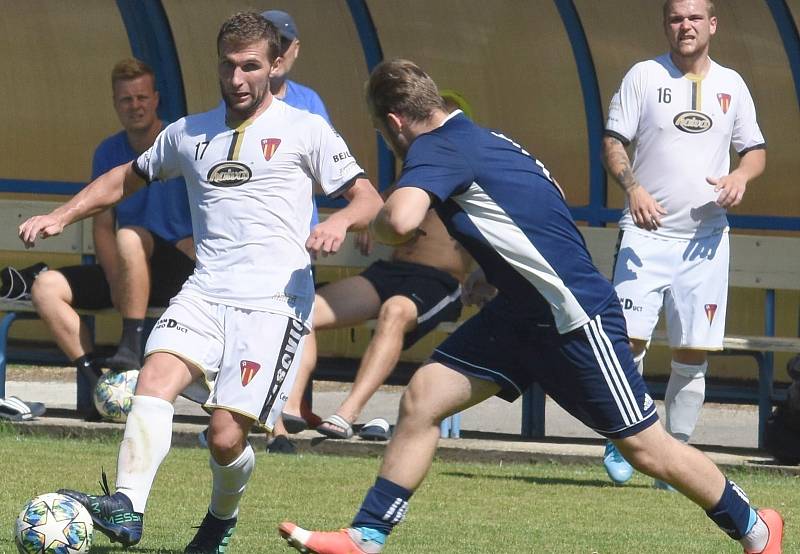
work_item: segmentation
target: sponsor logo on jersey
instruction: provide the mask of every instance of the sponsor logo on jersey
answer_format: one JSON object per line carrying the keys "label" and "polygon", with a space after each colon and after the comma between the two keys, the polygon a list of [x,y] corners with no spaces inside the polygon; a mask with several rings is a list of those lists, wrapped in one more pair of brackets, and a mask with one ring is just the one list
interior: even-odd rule
{"label": "sponsor logo on jersey", "polygon": [[717,93],[716,97],[719,103],[724,114],[728,111],[731,101],[731,95],[726,93]]}
{"label": "sponsor logo on jersey", "polygon": [[642,306],[636,305],[632,299],[624,298],[620,297],[619,300],[624,310],[628,310],[636,312],[641,312],[643,308]]}
{"label": "sponsor logo on jersey", "polygon": [[346,151],[334,155],[333,157],[333,161],[334,163],[342,161],[349,158],[352,158],[352,154],[348,151]]}
{"label": "sponsor logo on jersey", "polygon": [[646,393],[644,397],[643,404],[643,410],[647,411],[653,404],[653,401],[650,395]]}
{"label": "sponsor logo on jersey", "polygon": [[705,304],[704,307],[706,315],[710,325],[712,324],[714,319],[717,308],[717,304]]}
{"label": "sponsor logo on jersey", "polygon": [[213,166],[209,171],[207,177],[209,184],[220,187],[234,187],[239,186],[249,181],[252,177],[252,173],[249,167],[242,163],[234,161],[223,161]]}
{"label": "sponsor logo on jersey", "polygon": [[255,376],[261,367],[259,363],[247,360],[241,360],[240,363],[241,381],[243,386],[247,386],[252,380]]}
{"label": "sponsor logo on jersey", "polygon": [[188,329],[186,326],[175,320],[170,318],[165,319],[160,319],[157,323],[154,329],[173,329],[184,334],[188,333]]}
{"label": "sponsor logo on jersey", "polygon": [[270,161],[273,156],[281,143],[281,139],[277,138],[269,138],[265,139],[262,139],[261,142],[263,154],[266,161]]}
{"label": "sponsor logo on jersey", "polygon": [[685,111],[676,115],[673,121],[675,127],[684,132],[692,134],[698,134],[708,131],[713,125],[711,118],[701,112],[695,111]]}

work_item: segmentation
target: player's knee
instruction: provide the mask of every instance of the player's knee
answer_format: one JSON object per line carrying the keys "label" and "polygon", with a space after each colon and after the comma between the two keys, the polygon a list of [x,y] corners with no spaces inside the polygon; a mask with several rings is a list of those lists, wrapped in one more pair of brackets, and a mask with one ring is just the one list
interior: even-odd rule
{"label": "player's knee", "polygon": [[644,445],[638,444],[634,445],[626,444],[624,439],[618,447],[628,462],[639,472],[655,477],[661,476],[663,472],[663,459],[660,453],[660,449],[656,448],[651,444]]}
{"label": "player's knee", "polygon": [[209,429],[208,440],[208,446],[211,455],[218,464],[223,465],[228,465],[238,457],[242,452],[245,446],[245,440],[242,436],[238,428],[228,427],[221,428],[213,426]]}
{"label": "player's knee", "polygon": [[411,418],[427,424],[434,424],[438,425],[443,417],[437,417],[434,408],[435,404],[430,397],[430,391],[420,383],[413,379],[402,395],[400,403],[400,416],[406,419]]}

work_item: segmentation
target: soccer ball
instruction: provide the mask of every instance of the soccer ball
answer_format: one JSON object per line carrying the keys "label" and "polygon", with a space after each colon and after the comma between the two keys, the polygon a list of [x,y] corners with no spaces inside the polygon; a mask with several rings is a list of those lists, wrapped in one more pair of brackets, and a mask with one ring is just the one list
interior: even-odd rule
{"label": "soccer ball", "polygon": [[15,542],[20,554],[59,554],[88,553],[91,547],[93,534],[93,526],[91,517],[86,508],[77,501],[67,496],[55,493],[48,493],[34,498],[27,503],[17,518],[15,528]]}
{"label": "soccer ball", "polygon": [[110,371],[106,373],[99,379],[94,392],[94,403],[99,413],[106,419],[117,422],[124,422],[131,408],[131,402],[135,391],[139,370],[126,370],[128,371],[116,372]]}

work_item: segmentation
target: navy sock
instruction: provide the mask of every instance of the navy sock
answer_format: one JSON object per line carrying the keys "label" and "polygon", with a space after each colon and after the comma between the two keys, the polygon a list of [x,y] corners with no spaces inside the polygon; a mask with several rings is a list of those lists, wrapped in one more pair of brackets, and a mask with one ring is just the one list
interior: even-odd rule
{"label": "navy sock", "polygon": [[752,528],[751,517],[752,510],[747,495],[733,482],[726,478],[726,484],[721,498],[717,505],[706,513],[725,533],[735,540],[739,540]]}
{"label": "navy sock", "polygon": [[398,485],[384,478],[378,477],[374,485],[368,492],[362,504],[351,525],[353,527],[366,527],[378,530],[388,535],[396,524],[402,521],[408,509],[408,501],[413,492]]}

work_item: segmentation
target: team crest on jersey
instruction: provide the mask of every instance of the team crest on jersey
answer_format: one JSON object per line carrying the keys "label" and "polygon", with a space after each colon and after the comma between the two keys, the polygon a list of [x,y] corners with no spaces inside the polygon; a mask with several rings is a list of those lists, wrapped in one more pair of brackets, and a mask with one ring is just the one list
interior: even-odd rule
{"label": "team crest on jersey", "polygon": [[709,324],[712,324],[714,319],[717,308],[717,304],[705,304],[704,309],[705,309],[705,313],[709,322]]}
{"label": "team crest on jersey", "polygon": [[255,362],[247,360],[241,360],[240,363],[241,381],[243,386],[247,386],[252,380],[255,376],[261,367],[261,365]]}
{"label": "team crest on jersey", "polygon": [[673,121],[675,127],[684,132],[692,134],[699,134],[707,131],[712,127],[713,123],[710,117],[701,112],[695,111],[685,111],[676,115]]}
{"label": "team crest on jersey", "polygon": [[207,181],[212,185],[220,187],[232,187],[239,186],[249,181],[252,177],[252,173],[249,167],[242,163],[234,161],[224,161],[213,166],[209,171],[207,177]]}
{"label": "team crest on jersey", "polygon": [[730,106],[731,100],[731,95],[726,93],[717,93],[716,97],[719,103],[724,114],[726,114]]}
{"label": "team crest on jersey", "polygon": [[262,139],[261,142],[263,154],[266,160],[266,161],[270,161],[273,156],[281,143],[281,139],[277,138],[268,138],[266,139]]}

